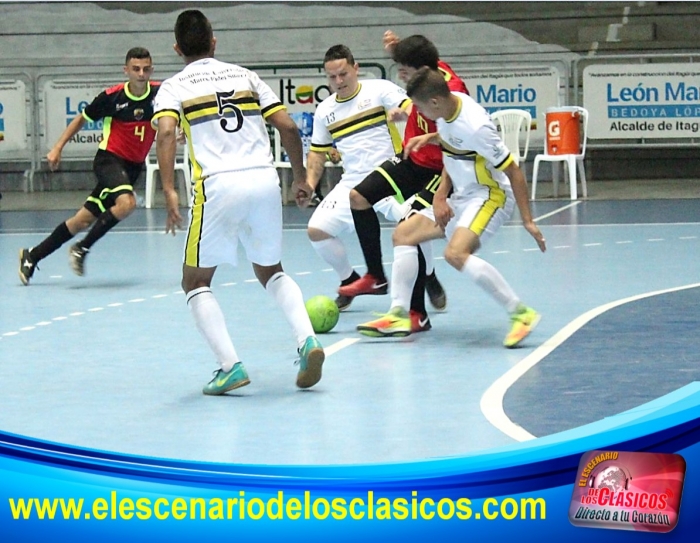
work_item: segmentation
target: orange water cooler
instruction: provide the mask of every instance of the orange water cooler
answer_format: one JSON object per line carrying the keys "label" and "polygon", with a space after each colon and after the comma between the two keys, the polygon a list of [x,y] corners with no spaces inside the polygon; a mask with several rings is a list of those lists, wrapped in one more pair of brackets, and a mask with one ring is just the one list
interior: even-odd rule
{"label": "orange water cooler", "polygon": [[546,124],[546,136],[547,154],[552,155],[579,154],[581,146],[581,113],[579,107],[552,107],[545,110]]}

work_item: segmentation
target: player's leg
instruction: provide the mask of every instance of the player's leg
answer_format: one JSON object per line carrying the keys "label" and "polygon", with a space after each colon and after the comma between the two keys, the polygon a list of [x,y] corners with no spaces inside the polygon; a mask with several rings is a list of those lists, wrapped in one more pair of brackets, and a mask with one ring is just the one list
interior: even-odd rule
{"label": "player's leg", "polygon": [[[418,166],[410,160],[405,160],[398,156],[381,164],[350,192],[350,201],[354,224],[367,266],[367,274],[359,281],[343,288],[338,292],[350,296],[366,294],[382,294],[386,292],[386,278],[382,262],[381,234],[377,211],[381,212],[390,220],[398,223],[403,213],[396,213],[405,200],[421,189],[433,174],[432,170]],[[382,204],[388,201],[390,205]]]}
{"label": "player's leg", "polygon": [[[350,190],[348,185],[341,182],[334,187],[315,210],[308,223],[307,232],[313,248],[322,259],[333,268],[339,278],[341,286],[349,284],[360,278],[350,264],[344,243],[338,236],[342,233],[353,229],[352,219],[348,194]],[[338,295],[336,302],[340,311],[347,309],[354,298],[350,296]]]}
{"label": "player's leg", "polygon": [[297,377],[297,387],[307,388],[316,384],[321,378],[322,366],[325,356],[323,349],[316,337],[305,306],[302,292],[297,283],[284,272],[280,261],[282,250],[282,213],[280,189],[275,169],[255,171],[255,182],[248,190],[249,195],[244,205],[250,210],[245,219],[246,228],[240,228],[239,237],[259,281],[280,308],[295,333],[300,367]]}
{"label": "player's leg", "polygon": [[413,287],[419,272],[418,245],[422,242],[443,237],[442,231],[430,217],[425,215],[431,210],[413,214],[399,224],[393,234],[394,252],[394,260],[392,271],[391,307],[388,313],[378,319],[360,325],[356,328],[363,334],[378,337],[393,337],[409,335],[412,331],[411,319],[408,310],[412,296]]}
{"label": "player's leg", "polygon": [[498,270],[491,264],[475,255],[481,244],[494,234],[512,213],[512,205],[508,205],[488,199],[475,198],[461,205],[455,212],[456,217],[448,226],[449,241],[445,251],[445,260],[455,269],[470,276],[474,282],[495,299],[507,311],[511,318],[511,330],[504,341],[505,346],[514,347],[526,337],[536,325],[540,317],[538,313],[523,304],[518,296]]}
{"label": "player's leg", "polygon": [[[418,298],[427,294],[431,304],[436,310],[441,311],[445,310],[447,303],[447,297],[443,287],[437,277],[435,272],[434,265],[433,246],[432,241],[427,241],[420,244],[420,249],[425,260],[425,274],[420,273],[414,291],[414,297],[416,305],[413,309],[419,312],[421,304],[424,307],[424,303],[418,302]],[[439,185],[441,177],[441,173],[436,173],[427,183],[423,189],[412,198],[411,208],[417,211],[431,206],[434,195]]]}
{"label": "player's leg", "polygon": [[197,328],[213,353],[219,366],[210,382],[202,389],[205,395],[218,395],[246,385],[250,382],[248,375],[234,346],[226,324],[225,317],[211,288],[211,284],[215,271],[220,264],[226,263],[237,266],[238,227],[245,214],[247,203],[240,194],[247,179],[238,179],[229,174],[218,174],[207,179],[207,201],[199,201],[192,207],[184,245],[182,287],[186,294],[187,304]]}
{"label": "player's leg", "polygon": [[212,379],[203,389],[203,393],[207,395],[219,395],[231,390],[247,385],[250,381],[231,340],[223,313],[211,289],[211,282],[217,267],[204,268],[192,267],[185,264],[183,268],[182,287],[186,294],[186,300],[196,326],[214,354],[220,369],[216,370]]}
{"label": "player's leg", "polygon": [[36,246],[32,248],[24,248],[20,250],[19,276],[23,284],[27,286],[36,269],[39,262],[54,252],[71,239],[78,233],[86,229],[95,221],[96,217],[89,209],[86,202],[86,206],[80,208],[75,215],[56,226],[52,233]]}
{"label": "player's leg", "polygon": [[96,189],[88,200],[88,204],[94,204],[101,212],[85,237],[72,246],[70,252],[70,266],[77,275],[84,276],[84,266],[87,255],[94,244],[122,220],[129,216],[136,207],[136,200],[133,193],[133,184],[141,171],[142,165],[129,163],[110,153],[104,152],[98,152],[93,163],[93,169],[98,181]]}

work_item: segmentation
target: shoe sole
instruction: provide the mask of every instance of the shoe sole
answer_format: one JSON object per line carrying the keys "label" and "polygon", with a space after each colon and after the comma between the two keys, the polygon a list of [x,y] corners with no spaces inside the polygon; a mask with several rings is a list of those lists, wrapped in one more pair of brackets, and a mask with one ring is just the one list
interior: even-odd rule
{"label": "shoe sole", "polygon": [[312,387],[320,381],[322,376],[322,366],[325,359],[325,354],[322,348],[312,348],[307,357],[307,369],[299,372],[296,382],[297,387],[304,389]]}
{"label": "shoe sole", "polygon": [[512,348],[516,347],[525,339],[529,336],[536,327],[540,321],[541,315],[538,313],[531,323],[528,333],[521,338],[515,343],[509,344],[504,343],[505,348]]}
{"label": "shoe sole", "polygon": [[411,335],[412,331],[400,330],[390,332],[386,332],[379,330],[375,328],[368,327],[364,327],[360,325],[356,328],[359,333],[366,336],[373,337],[381,337],[385,338],[400,337],[406,337]]}
{"label": "shoe sole", "polygon": [[379,289],[375,289],[371,291],[366,291],[355,293],[348,293],[344,291],[338,290],[338,294],[344,296],[351,297],[355,297],[365,295],[384,295],[388,294],[388,287],[384,287]]}
{"label": "shoe sole", "polygon": [[441,296],[440,299],[432,300],[434,299],[429,296],[429,300],[432,307],[437,311],[445,311],[447,306],[447,300],[445,296]]}
{"label": "shoe sole", "polygon": [[339,306],[336,304],[340,313],[341,312],[348,310],[352,303],[352,301],[343,306]]}
{"label": "shoe sole", "polygon": [[249,379],[244,380],[238,381],[226,388],[216,392],[203,390],[203,395],[216,396],[224,394],[229,391],[246,386],[251,383]]}
{"label": "shoe sole", "polygon": [[20,266],[18,271],[19,277],[21,281],[24,286],[28,286],[29,282],[29,278],[25,277],[21,270],[22,266],[23,254],[24,249],[20,249],[19,254]]}
{"label": "shoe sole", "polygon": [[72,246],[69,250],[69,263],[72,270],[77,276],[81,276],[81,278],[84,274],[84,265],[82,268],[78,266],[74,261],[78,259],[77,258],[73,256],[73,253]]}

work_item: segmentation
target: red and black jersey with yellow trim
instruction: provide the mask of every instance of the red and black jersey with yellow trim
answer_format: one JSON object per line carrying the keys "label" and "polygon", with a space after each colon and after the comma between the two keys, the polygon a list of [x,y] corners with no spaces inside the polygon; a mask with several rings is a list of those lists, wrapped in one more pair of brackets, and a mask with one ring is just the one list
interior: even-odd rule
{"label": "red and black jersey with yellow trim", "polygon": [[[413,137],[429,133],[437,132],[437,128],[435,123],[419,114],[417,108],[413,107],[412,111],[407,121],[403,141],[404,144]],[[442,170],[443,163],[442,152],[439,146],[433,145],[427,145],[417,151],[412,152],[410,155],[411,160],[418,165],[436,170]],[[465,84],[456,74],[448,64],[440,60],[438,63],[438,69],[444,76],[450,90],[469,94]]]}
{"label": "red and black jersey with yellow trim", "polygon": [[95,121],[103,119],[103,139],[98,148],[112,153],[128,161],[143,164],[153,143],[156,133],[150,124],[154,111],[154,100],[160,86],[158,82],[149,82],[146,91],[142,96],[135,96],[129,92],[128,83],[116,85],[100,93],[82,112],[83,117],[89,121]]}

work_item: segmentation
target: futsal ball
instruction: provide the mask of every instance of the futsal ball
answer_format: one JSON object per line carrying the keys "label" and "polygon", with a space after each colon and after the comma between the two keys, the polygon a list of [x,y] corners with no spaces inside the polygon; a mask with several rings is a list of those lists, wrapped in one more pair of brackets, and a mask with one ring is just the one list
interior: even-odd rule
{"label": "futsal ball", "polygon": [[334,300],[326,296],[319,295],[313,297],[306,301],[305,306],[315,333],[325,333],[331,331],[335,326],[339,319],[339,310]]}

